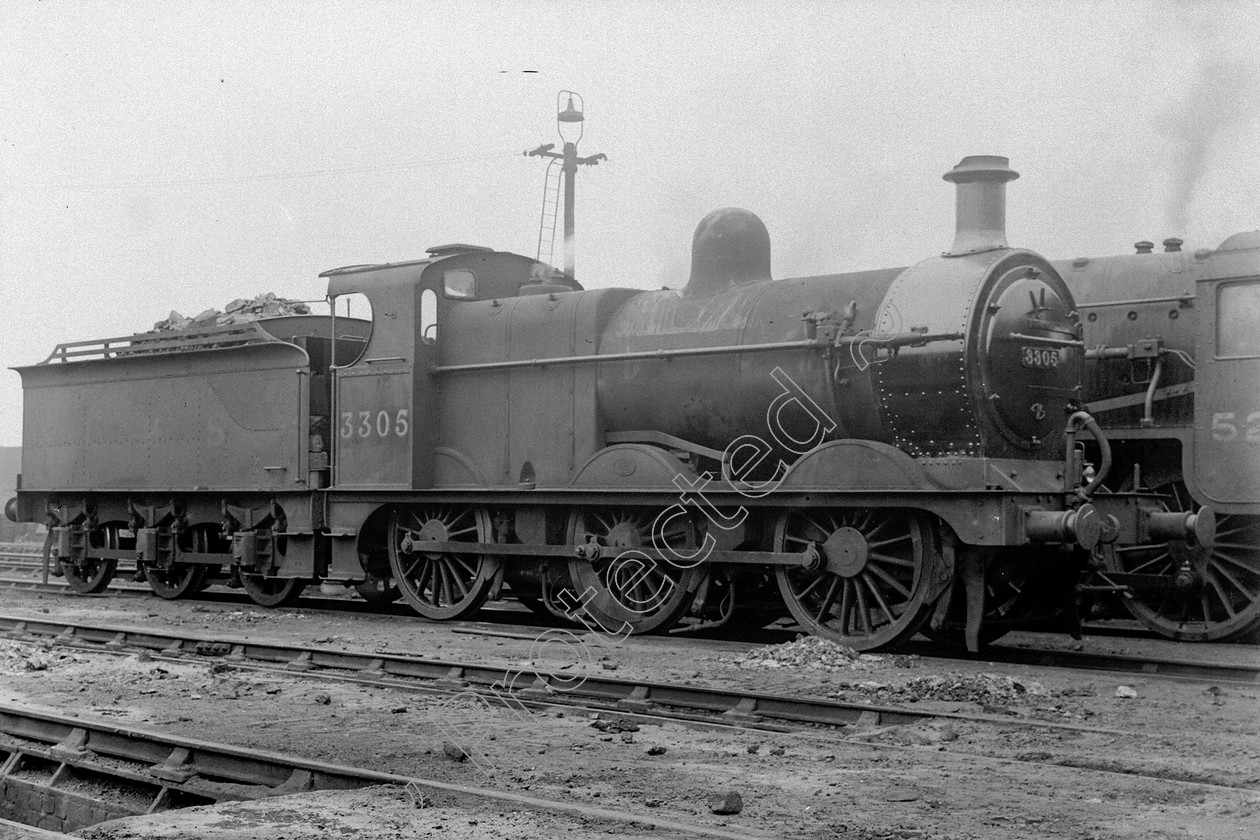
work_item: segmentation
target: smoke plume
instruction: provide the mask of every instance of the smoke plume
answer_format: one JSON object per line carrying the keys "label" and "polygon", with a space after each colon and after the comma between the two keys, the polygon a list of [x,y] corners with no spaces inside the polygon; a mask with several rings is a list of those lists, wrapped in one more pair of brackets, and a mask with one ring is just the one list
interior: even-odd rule
{"label": "smoke plume", "polygon": [[1185,234],[1188,212],[1200,181],[1207,170],[1213,151],[1230,132],[1246,118],[1260,93],[1260,77],[1254,64],[1228,55],[1206,55],[1198,62],[1197,74],[1182,100],[1163,115],[1162,122],[1170,142],[1171,173],[1170,190],[1166,214],[1175,233]]}

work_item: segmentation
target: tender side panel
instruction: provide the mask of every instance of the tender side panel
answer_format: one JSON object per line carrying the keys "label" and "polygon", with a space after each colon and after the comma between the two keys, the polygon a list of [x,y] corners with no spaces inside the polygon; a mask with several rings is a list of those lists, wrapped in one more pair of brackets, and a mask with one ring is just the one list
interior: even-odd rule
{"label": "tender side panel", "polygon": [[306,482],[308,390],[309,371],[305,352],[290,345],[280,344],[23,367],[24,403],[23,490],[110,489],[146,489],[293,488]]}
{"label": "tender side panel", "polygon": [[1201,331],[1198,357],[1195,436],[1194,482],[1205,498],[1227,512],[1254,513],[1260,496],[1260,329],[1260,277],[1201,283],[1199,298],[1209,328]]}

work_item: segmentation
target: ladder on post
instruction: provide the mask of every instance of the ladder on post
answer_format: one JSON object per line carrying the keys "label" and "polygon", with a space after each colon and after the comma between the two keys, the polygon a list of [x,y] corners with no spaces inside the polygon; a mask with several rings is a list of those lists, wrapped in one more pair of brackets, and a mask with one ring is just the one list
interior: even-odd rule
{"label": "ladder on post", "polygon": [[553,265],[554,251],[554,242],[560,199],[560,186],[563,167],[560,160],[552,158],[549,162],[545,178],[538,244],[536,259],[548,265]]}

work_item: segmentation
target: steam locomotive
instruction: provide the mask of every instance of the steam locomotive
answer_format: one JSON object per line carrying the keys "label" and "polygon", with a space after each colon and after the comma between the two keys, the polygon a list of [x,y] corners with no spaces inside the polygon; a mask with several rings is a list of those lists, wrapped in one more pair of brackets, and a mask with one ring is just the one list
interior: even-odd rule
{"label": "steam locomotive", "polygon": [[1170,510],[1192,510],[1210,504],[1219,515],[1216,541],[1206,547],[1180,541],[1118,547],[1105,558],[1109,584],[1123,588],[1125,605],[1143,624],[1168,637],[1185,640],[1257,639],[1260,627],[1260,230],[1231,235],[1218,248],[1183,251],[1181,239],[1167,238],[1160,253],[1150,241],[1137,242],[1135,254],[1069,260],[1054,263],[1077,300],[1087,349],[1085,405],[1107,429],[1115,463],[1111,485],[1116,489],[1151,488],[1163,495]]}
{"label": "steam locomotive", "polygon": [[[1171,542],[1211,546],[1215,521],[1212,505],[1176,511],[1143,483],[1112,488],[1108,437],[1080,404],[1087,349],[1073,294],[1052,262],[1005,242],[1005,184],[1017,177],[1005,157],[968,156],[944,177],[956,185],[957,234],[950,250],[909,267],[775,280],[770,275],[770,236],[756,215],[730,208],[709,214],[694,233],[691,277],[679,290],[583,289],[571,278],[527,257],[461,244],[433,248],[419,261],[340,268],[325,273],[333,315],[275,318],[244,325],[63,344],[40,364],[19,368],[25,392],[22,480],[13,515],[50,525],[49,553],[76,589],[95,592],[108,584],[120,559],[134,557],[155,593],[168,599],[191,594],[216,576],[228,576],[261,605],[285,604],[310,581],[357,583],[370,598],[401,596],[427,619],[456,619],[509,592],[529,606],[621,634],[764,620],[759,610],[779,599],[804,628],[864,651],[895,645],[926,625],[976,645],[1035,601],[1071,606],[1080,580],[1101,555]],[[372,319],[337,317],[337,300],[351,293],[367,297]]]}

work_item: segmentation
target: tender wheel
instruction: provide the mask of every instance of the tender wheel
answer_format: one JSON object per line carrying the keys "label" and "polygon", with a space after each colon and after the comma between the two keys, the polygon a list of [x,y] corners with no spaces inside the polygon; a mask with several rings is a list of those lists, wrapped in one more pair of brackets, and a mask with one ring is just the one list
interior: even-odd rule
{"label": "tender wheel", "polygon": [[306,580],[293,578],[267,578],[259,575],[242,573],[240,577],[242,585],[250,599],[261,606],[270,608],[290,605],[300,597],[306,585]]}
{"label": "tender wheel", "polygon": [[626,553],[636,548],[674,549],[683,555],[694,553],[697,542],[696,529],[690,521],[679,517],[666,521],[663,534],[652,534],[659,510],[647,508],[592,509],[575,511],[569,520],[568,537],[571,546],[599,546],[598,560],[574,559],[569,562],[569,576],[576,601],[604,631],[623,634],[626,624],[633,635],[666,630],[677,622],[688,609],[701,578],[708,571],[700,567],[682,568],[666,561],[645,560]]}
{"label": "tender wheel", "polygon": [[422,616],[436,620],[454,620],[473,613],[485,602],[500,561],[490,556],[424,550],[425,542],[459,542],[492,543],[491,519],[483,508],[433,504],[398,509],[391,514],[389,525],[389,557],[394,579],[407,602]]}
{"label": "tender wheel", "polygon": [[775,538],[777,552],[818,551],[818,568],[778,566],[776,574],[782,598],[797,621],[812,633],[861,651],[888,648],[911,637],[929,616],[931,604],[925,602],[937,556],[935,533],[926,516],[902,510],[794,510],[786,512],[777,523]]}
{"label": "tender wheel", "polygon": [[151,566],[145,568],[145,576],[153,592],[163,599],[172,600],[183,598],[200,591],[208,569],[205,565],[176,563],[165,569]]}
{"label": "tender wheel", "polygon": [[[164,599],[172,600],[191,596],[204,589],[209,585],[208,577],[212,569],[217,572],[217,568],[203,564],[185,563],[176,563],[166,570],[150,566],[145,569],[145,576],[153,592]],[[217,527],[203,524],[190,527],[179,534],[177,544],[181,551],[193,553],[227,553],[231,547],[218,533]]]}
{"label": "tender wheel", "polygon": [[[62,571],[69,586],[76,591],[85,594],[95,594],[104,591],[112,580],[116,570],[117,559],[88,559],[78,565],[65,562],[61,564]],[[107,523],[89,533],[88,542],[92,548],[119,549],[135,548],[135,537],[122,537],[123,525],[116,523]]]}
{"label": "tender wheel", "polygon": [[[1110,571],[1183,578],[1185,586],[1160,590],[1138,590],[1123,602],[1132,615],[1155,632],[1172,639],[1186,641],[1253,640],[1260,632],[1260,517],[1241,515],[1218,515],[1215,546],[1208,548],[1197,547],[1180,541],[1151,545],[1118,547],[1109,566]],[[1169,509],[1174,510],[1192,510],[1197,507],[1183,485],[1179,482],[1157,490],[1170,496]]]}
{"label": "tender wheel", "polygon": [[[181,551],[193,553],[212,553],[230,555],[232,548],[230,538],[224,537],[217,525],[200,524],[191,527],[179,535],[178,544]],[[220,566],[202,565],[203,572],[197,590],[202,592],[218,581],[221,570]]]}

